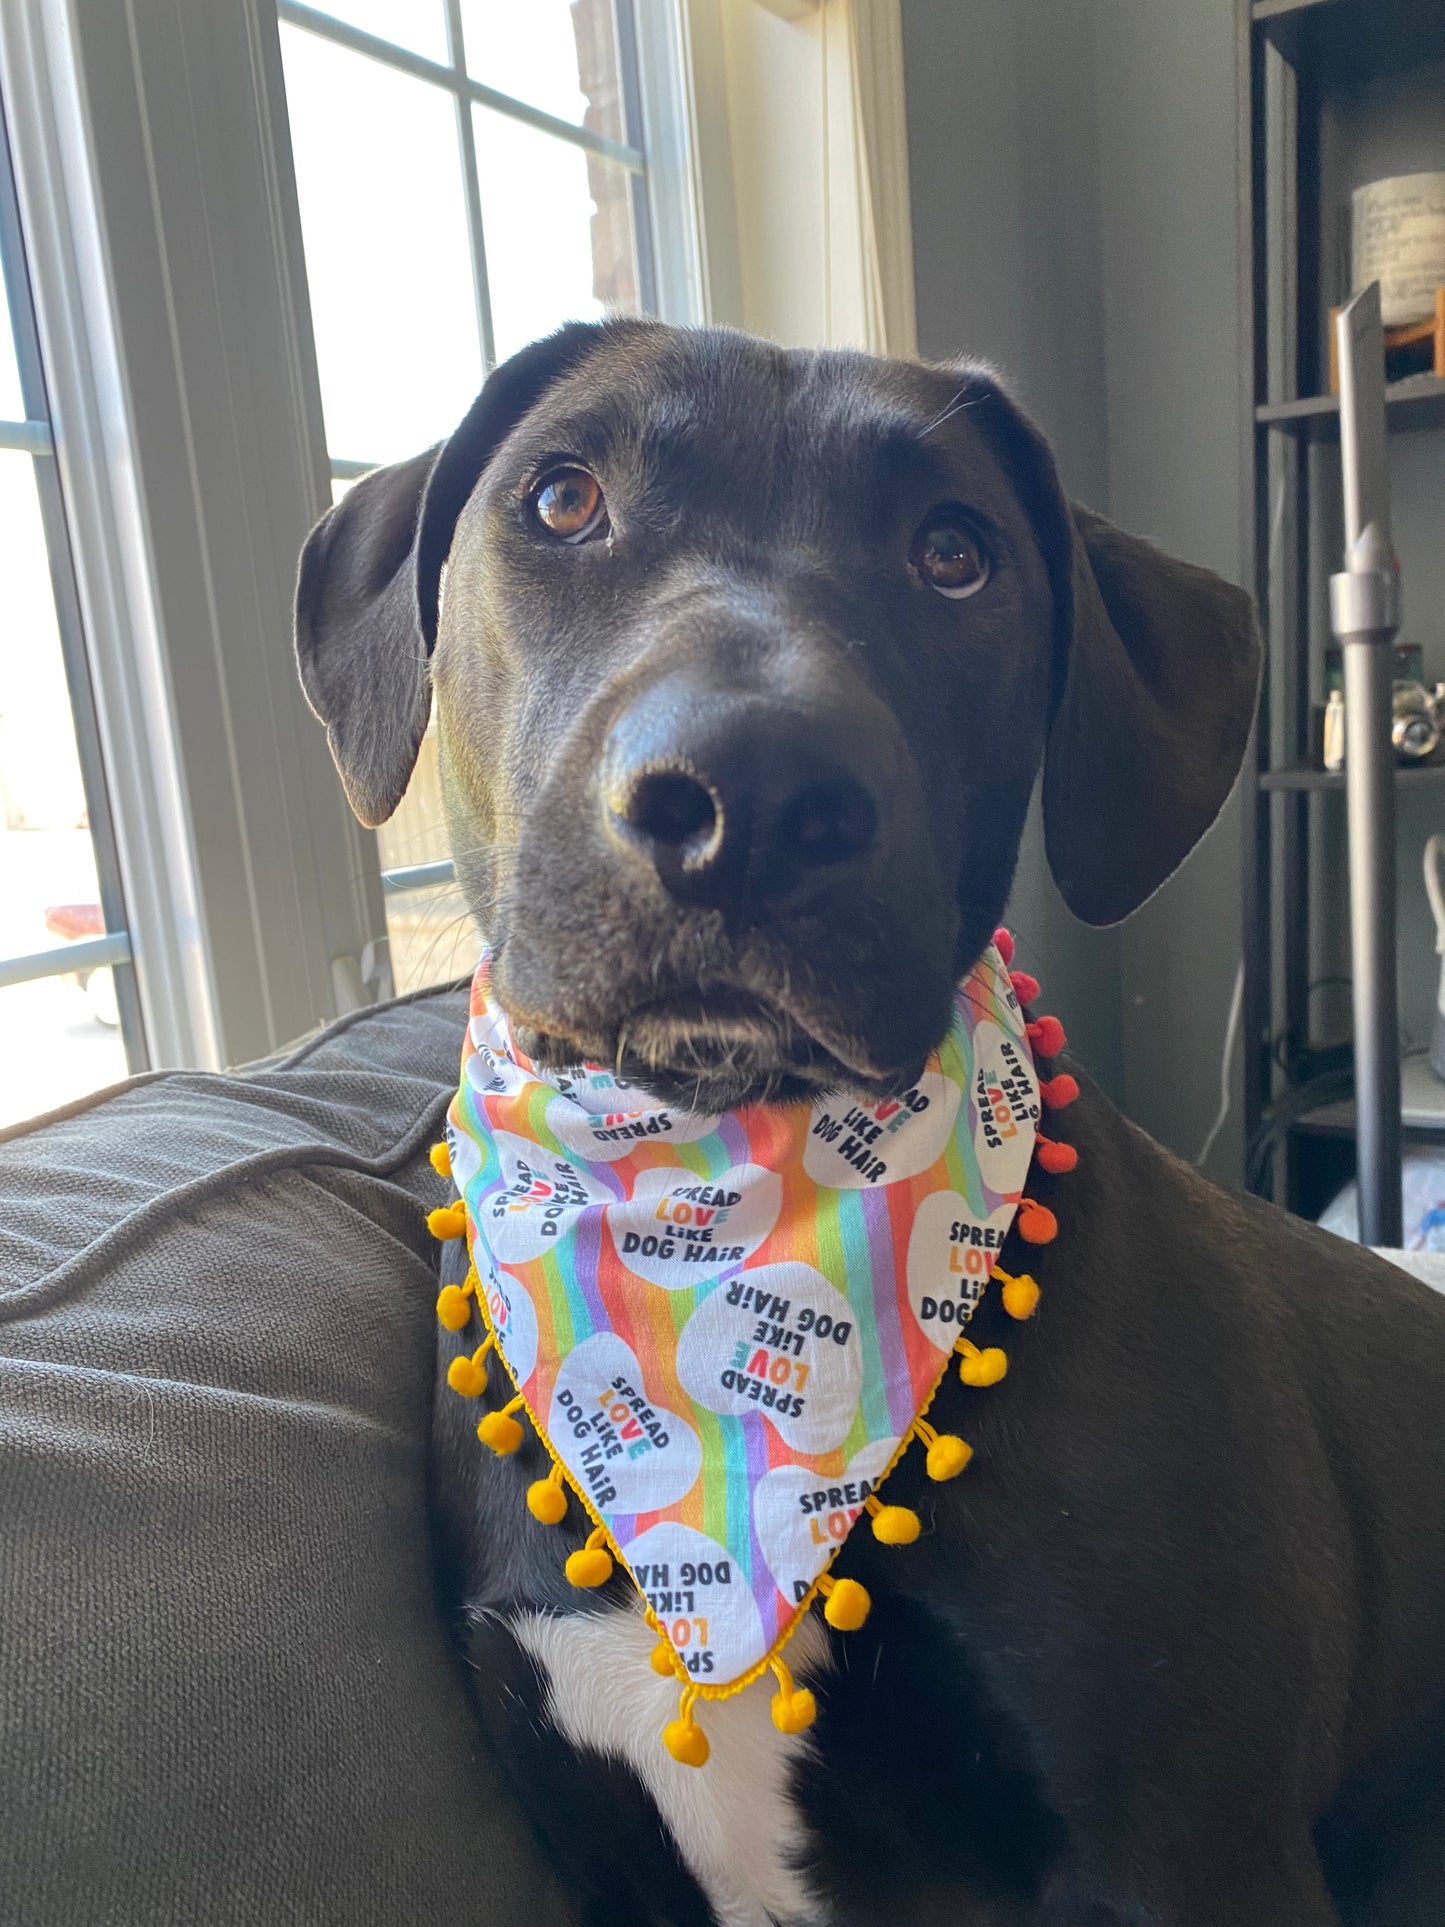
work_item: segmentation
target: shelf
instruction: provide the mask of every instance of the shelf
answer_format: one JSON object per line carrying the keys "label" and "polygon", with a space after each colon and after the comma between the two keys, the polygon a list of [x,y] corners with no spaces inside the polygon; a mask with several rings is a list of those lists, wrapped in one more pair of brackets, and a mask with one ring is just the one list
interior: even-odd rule
{"label": "shelf", "polygon": [[[1445,1084],[1433,1072],[1427,1056],[1421,1054],[1406,1058],[1401,1067],[1402,1123],[1406,1131],[1445,1135]],[[1343,1099],[1315,1107],[1296,1120],[1292,1129],[1307,1134],[1329,1136],[1353,1136],[1355,1131],[1355,1107],[1353,1099]]]}
{"label": "shelf", "polygon": [[1253,0],[1251,16],[1255,24],[1275,20],[1285,16],[1297,14],[1317,8],[1323,5],[1332,4],[1332,0]]}
{"label": "shelf", "polygon": [[1276,46],[1291,67],[1307,69],[1312,82],[1324,84],[1326,91],[1352,91],[1357,81],[1438,59],[1445,40],[1445,12],[1425,0],[1254,0],[1249,12],[1253,30]]}
{"label": "shelf", "polygon": [[[1259,789],[1269,792],[1343,791],[1345,787],[1345,771],[1328,771],[1311,767],[1292,767],[1259,772]],[[1396,786],[1411,789],[1445,784],[1445,763],[1411,767],[1396,767]]]}
{"label": "shelf", "polygon": [[[1416,375],[1389,385],[1386,390],[1387,418],[1390,426],[1406,429],[1425,428],[1445,423],[1445,379],[1432,375]],[[1339,398],[1331,394],[1262,405],[1255,410],[1257,424],[1292,432],[1329,436],[1338,435]]]}

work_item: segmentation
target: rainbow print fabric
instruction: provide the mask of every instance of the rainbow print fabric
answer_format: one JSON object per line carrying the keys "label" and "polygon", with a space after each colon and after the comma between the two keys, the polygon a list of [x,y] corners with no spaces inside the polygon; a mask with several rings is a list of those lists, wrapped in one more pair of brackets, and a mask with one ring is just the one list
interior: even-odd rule
{"label": "rainbow print fabric", "polygon": [[751,1679],[778,1648],[929,1401],[1011,1226],[1032,1155],[1040,1102],[1021,1011],[998,953],[990,947],[958,990],[951,1033],[910,1092],[871,1106],[841,1094],[804,1107],[758,1106],[709,1117],[666,1106],[593,1065],[569,1074],[539,1071],[514,1046],[482,961],[474,981],[460,1085],[447,1122],[453,1176],[467,1209],[468,1238],[497,1348],[541,1435],[623,1560],[690,1678],[706,1693]]}

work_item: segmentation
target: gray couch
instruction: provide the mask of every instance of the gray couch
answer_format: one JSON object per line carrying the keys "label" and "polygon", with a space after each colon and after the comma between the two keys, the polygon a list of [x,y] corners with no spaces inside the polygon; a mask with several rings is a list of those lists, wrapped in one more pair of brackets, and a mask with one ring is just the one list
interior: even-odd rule
{"label": "gray couch", "polygon": [[434,1364],[435,1249],[423,1216],[445,1193],[425,1159],[456,1076],[466,997],[456,989],[358,1014],[276,1064],[229,1076],[177,1072],[135,1079],[0,1141],[0,1920],[23,1927],[151,1924],[500,1923],[544,1927],[570,1919],[565,1899],[479,1736],[434,1595],[425,1510],[426,1434]]}

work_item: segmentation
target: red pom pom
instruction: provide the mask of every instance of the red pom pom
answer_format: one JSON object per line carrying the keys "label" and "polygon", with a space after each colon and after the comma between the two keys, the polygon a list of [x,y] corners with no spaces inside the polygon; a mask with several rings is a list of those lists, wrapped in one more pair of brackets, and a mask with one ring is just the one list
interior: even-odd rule
{"label": "red pom pom", "polygon": [[1035,1052],[1045,1057],[1055,1057],[1065,1048],[1067,1041],[1063,1028],[1058,1019],[1052,1016],[1045,1016],[1026,1026],[1026,1033]]}
{"label": "red pom pom", "polygon": [[1078,1151],[1071,1145],[1039,1136],[1036,1141],[1036,1158],[1041,1169],[1051,1175],[1062,1175],[1074,1171],[1078,1162]]}
{"label": "red pom pom", "polygon": [[1012,985],[1021,1005],[1027,1005],[1037,1001],[1041,993],[1038,980],[1028,973],[1014,970],[1011,974]]}
{"label": "red pom pom", "polygon": [[1076,1079],[1068,1073],[1061,1073],[1040,1084],[1040,1095],[1044,1104],[1051,1109],[1061,1109],[1074,1101],[1079,1094],[1079,1087]]}
{"label": "red pom pom", "polygon": [[1004,926],[994,930],[992,942],[1006,968],[1011,964],[1014,956],[1014,940],[1011,933]]}
{"label": "red pom pom", "polygon": [[1058,1227],[1055,1215],[1045,1207],[1033,1200],[1025,1198],[1020,1201],[1018,1220],[1019,1235],[1029,1244],[1042,1245],[1053,1241],[1057,1234]]}

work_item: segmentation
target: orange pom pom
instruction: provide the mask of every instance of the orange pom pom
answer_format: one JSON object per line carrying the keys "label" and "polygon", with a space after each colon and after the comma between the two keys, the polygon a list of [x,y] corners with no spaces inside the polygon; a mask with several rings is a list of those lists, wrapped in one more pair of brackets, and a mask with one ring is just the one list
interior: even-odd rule
{"label": "orange pom pom", "polygon": [[1008,1365],[1007,1356],[1000,1347],[988,1347],[967,1352],[960,1358],[959,1375],[961,1382],[974,1388],[987,1388],[999,1382],[1006,1376]]}
{"label": "orange pom pom", "polygon": [[866,1622],[871,1606],[871,1599],[865,1587],[851,1578],[833,1579],[827,1590],[824,1612],[825,1621],[836,1629],[845,1632],[857,1630]]}
{"label": "orange pom pom", "polygon": [[1079,1096],[1079,1086],[1076,1079],[1069,1073],[1061,1073],[1040,1084],[1040,1095],[1045,1106],[1051,1109],[1062,1109],[1074,1101]]}
{"label": "orange pom pom", "polygon": [[691,1720],[690,1709],[687,1716],[669,1723],[663,1729],[662,1737],[664,1745],[674,1760],[689,1767],[703,1767],[710,1756],[710,1748],[705,1733]]}
{"label": "orange pom pom", "polygon": [[510,1456],[520,1448],[524,1437],[523,1427],[515,1419],[503,1412],[493,1412],[486,1415],[477,1426],[477,1435],[480,1441],[500,1456]]}
{"label": "orange pom pom", "polygon": [[939,1434],[928,1448],[925,1462],[928,1477],[935,1482],[945,1482],[959,1476],[968,1465],[973,1455],[973,1447],[956,1435]]}
{"label": "orange pom pom", "polygon": [[430,1212],[427,1217],[427,1227],[432,1236],[443,1242],[462,1237],[466,1229],[466,1206],[459,1200],[451,1205],[438,1208]]}
{"label": "orange pom pom", "polygon": [[1031,1318],[1036,1311],[1041,1295],[1039,1286],[1031,1276],[1024,1274],[1005,1278],[1002,1291],[1002,1302],[1004,1310],[1011,1318],[1021,1321]]}
{"label": "orange pom pom", "polygon": [[430,1163],[436,1172],[445,1180],[451,1177],[451,1161],[448,1143],[444,1140],[431,1146],[428,1154]]}
{"label": "orange pom pom", "polygon": [[1012,963],[1015,949],[1013,936],[1007,929],[1001,926],[993,932],[992,942],[1006,968]]}
{"label": "orange pom pom", "polygon": [[485,1366],[472,1357],[464,1355],[453,1358],[448,1366],[447,1381],[451,1389],[467,1399],[477,1397],[484,1391],[487,1381]]}
{"label": "orange pom pom", "polygon": [[1017,1222],[1020,1236],[1027,1242],[1036,1246],[1051,1243],[1057,1235],[1058,1226],[1055,1214],[1046,1207],[1029,1198],[1021,1198]]}
{"label": "orange pom pom", "polygon": [[921,1523],[916,1512],[904,1506],[880,1504],[872,1514],[872,1528],[875,1538],[887,1545],[909,1545],[920,1536]]}
{"label": "orange pom pom", "polygon": [[470,1317],[471,1307],[469,1294],[457,1285],[448,1285],[441,1290],[436,1302],[436,1315],[443,1326],[450,1331],[459,1331],[466,1325]]}
{"label": "orange pom pom", "polygon": [[1078,1163],[1078,1153],[1074,1146],[1040,1136],[1036,1138],[1035,1155],[1040,1168],[1050,1175],[1062,1175],[1073,1171]]}
{"label": "orange pom pom", "polygon": [[1047,1015],[1026,1025],[1026,1034],[1035,1053],[1047,1057],[1057,1056],[1066,1046],[1067,1040],[1062,1025],[1056,1017]]}
{"label": "orange pom pom", "polygon": [[598,1527],[591,1533],[583,1547],[573,1552],[566,1561],[564,1571],[569,1583],[580,1589],[592,1589],[607,1583],[614,1571],[614,1562],[607,1546],[605,1528]]}
{"label": "orange pom pom", "polygon": [[1041,993],[1041,988],[1037,979],[1027,972],[1015,971],[1011,973],[1011,983],[1020,1004],[1027,1005],[1037,1001]]}
{"label": "orange pom pom", "polygon": [[810,1689],[803,1687],[788,1692],[780,1691],[773,1696],[771,1703],[771,1714],[774,1725],[782,1734],[793,1734],[806,1730],[814,1723],[817,1711],[815,1697]]}
{"label": "orange pom pom", "polygon": [[582,1548],[571,1554],[565,1564],[565,1575],[569,1583],[579,1589],[592,1589],[606,1584],[612,1575],[615,1566],[611,1556],[605,1549]]}
{"label": "orange pom pom", "polygon": [[567,1495],[561,1484],[549,1477],[532,1483],[527,1490],[526,1499],[528,1510],[534,1518],[545,1525],[552,1526],[561,1522],[567,1511]]}

